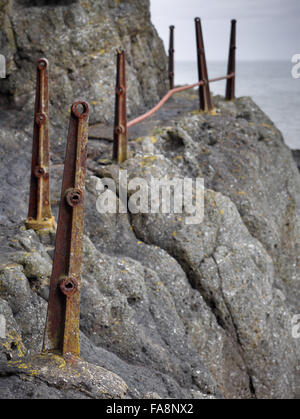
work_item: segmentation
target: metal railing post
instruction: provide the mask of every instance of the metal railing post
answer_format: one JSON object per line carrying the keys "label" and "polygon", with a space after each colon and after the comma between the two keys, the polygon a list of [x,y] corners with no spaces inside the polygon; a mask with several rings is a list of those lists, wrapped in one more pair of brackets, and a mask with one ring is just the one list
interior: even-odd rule
{"label": "metal railing post", "polygon": [[43,347],[43,352],[57,352],[62,356],[70,355],[80,357],[79,344],[80,291],[81,283],[81,278],[80,274],[82,258],[82,248],[84,221],[84,193],[86,170],[88,131],[88,122],[89,108],[87,102],[77,102],[72,105],[71,110],[69,129],[66,152],[57,230],[53,266],[50,284],[50,292]]}
{"label": "metal railing post", "polygon": [[34,118],[33,140],[32,151],[32,161],[29,204],[28,215],[26,222],[26,228],[34,230],[38,232],[46,232],[55,229],[56,224],[51,212],[49,179],[50,173],[50,150],[49,127],[49,92],[48,81],[49,77],[48,73],[49,63],[45,58],[40,58],[37,63],[37,75]]}
{"label": "metal railing post", "polygon": [[213,108],[211,98],[209,83],[208,78],[208,74],[206,60],[204,45],[203,36],[202,32],[201,21],[198,16],[195,20],[196,32],[197,50],[198,66],[198,70],[199,82],[203,79],[204,85],[199,86],[199,90],[200,110],[205,111],[211,111]]}
{"label": "metal railing post", "polygon": [[171,26],[170,27],[170,34],[169,53],[169,69],[168,67],[169,81],[170,89],[171,91],[174,87],[174,51],[175,53],[174,46],[174,31],[175,27],[173,25]]}
{"label": "metal railing post", "polygon": [[233,73],[235,74],[232,77],[227,80],[226,89],[226,95],[225,93],[226,100],[233,100],[235,97],[235,82],[236,60],[236,20],[232,20],[231,22],[231,26],[230,45],[229,52],[228,67],[227,74],[229,75]]}
{"label": "metal railing post", "polygon": [[114,132],[114,136],[113,159],[116,160],[120,164],[126,160],[128,156],[128,146],[127,123],[127,118],[126,95],[126,56],[124,51],[117,51],[117,65],[116,88],[115,111]]}

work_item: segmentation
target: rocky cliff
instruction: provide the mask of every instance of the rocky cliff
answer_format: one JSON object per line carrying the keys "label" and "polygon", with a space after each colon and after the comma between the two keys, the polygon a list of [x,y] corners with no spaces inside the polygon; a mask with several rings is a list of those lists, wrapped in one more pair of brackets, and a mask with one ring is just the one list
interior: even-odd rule
{"label": "rocky cliff", "polygon": [[7,78],[0,84],[0,105],[5,104],[14,108],[26,110],[31,116],[34,99],[36,61],[44,56],[50,61],[50,88],[51,114],[53,118],[53,125],[59,127],[67,124],[69,107],[73,101],[81,99],[88,101],[92,109],[91,122],[111,122],[113,118],[115,86],[115,58],[117,49],[124,48],[127,54],[128,109],[129,115],[156,103],[166,90],[166,57],[162,43],[150,21],[149,0],[103,0],[99,1],[89,0],[52,1],[0,0],[0,51],[7,59]]}
{"label": "rocky cliff", "polygon": [[[32,87],[22,82],[28,69],[34,73],[34,62],[39,52],[39,39],[30,35],[28,48],[10,46],[11,60],[10,77],[0,86],[12,109],[2,108],[0,115],[0,170],[2,182],[0,190],[0,313],[6,324],[6,337],[0,336],[0,398],[27,398],[167,398],[299,398],[300,341],[292,333],[292,318],[299,313],[300,248],[300,176],[291,153],[275,126],[250,98],[240,98],[229,104],[220,97],[214,97],[215,111],[211,114],[182,111],[197,108],[197,96],[194,92],[175,97],[168,106],[168,126],[163,126],[156,120],[150,135],[137,137],[131,134],[130,157],[121,167],[131,179],[137,177],[150,181],[151,177],[162,178],[202,177],[205,181],[204,222],[187,226],[184,214],[99,214],[96,208],[100,183],[105,178],[113,178],[118,186],[119,167],[110,161],[112,145],[109,139],[91,139],[89,149],[82,288],[80,338],[82,360],[71,368],[58,356],[47,358],[40,356],[46,313],[55,237],[38,235],[24,228],[28,202],[32,126],[18,109],[21,103],[25,110],[32,106]],[[72,7],[54,2],[42,7],[34,6],[33,2],[2,2],[0,10],[6,23],[0,37],[2,41],[19,18],[29,30],[34,32],[27,13],[50,22],[51,18],[74,16],[74,10],[80,10],[79,26],[94,11],[94,22],[110,20],[111,33],[118,30],[118,36],[132,48],[136,38],[140,53],[145,42],[161,45],[149,21],[148,2],[122,1],[108,2],[72,2]],[[55,60],[55,46],[45,41],[43,55],[52,54],[53,60],[75,91],[92,93],[94,80],[106,76],[113,87],[112,73],[114,55],[99,55],[96,73],[93,60],[86,63],[86,73],[68,74],[68,66]],[[57,215],[64,149],[57,137],[52,137],[52,205]],[[64,42],[77,52],[69,62],[80,62],[84,54],[72,36],[77,32],[79,39],[88,35],[83,26],[78,30],[54,26],[52,21],[53,28],[48,35],[61,31],[57,38],[62,48]],[[130,69],[131,106],[137,110],[148,103],[142,93],[143,87],[138,79],[145,63],[136,59],[136,70]],[[59,88],[55,102],[63,107],[72,102],[74,95]],[[165,78],[155,65],[143,79],[150,85]],[[101,103],[99,112],[110,122],[112,105]],[[160,91],[150,88],[154,102],[164,89],[163,84]],[[128,22],[120,29],[117,16]],[[91,121],[99,121],[97,108]],[[96,48],[92,37],[89,48]],[[18,61],[20,70],[13,70]],[[118,45],[112,40],[112,50]],[[184,115],[176,115],[179,108]],[[14,40],[19,38],[14,29]],[[37,55],[31,57],[31,48]]]}

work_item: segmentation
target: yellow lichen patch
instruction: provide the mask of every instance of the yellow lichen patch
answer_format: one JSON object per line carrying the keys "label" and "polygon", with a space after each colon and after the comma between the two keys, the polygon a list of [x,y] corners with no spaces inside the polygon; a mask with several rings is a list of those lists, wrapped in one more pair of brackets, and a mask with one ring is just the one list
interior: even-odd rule
{"label": "yellow lichen patch", "polygon": [[29,375],[35,377],[33,376],[38,376],[39,375],[39,371],[34,369],[30,369],[29,371]]}
{"label": "yellow lichen patch", "polygon": [[138,241],[137,244],[140,245],[144,243],[142,241]]}
{"label": "yellow lichen patch", "polygon": [[243,191],[240,190],[236,193],[238,193],[238,195],[243,196],[247,194]]}
{"label": "yellow lichen patch", "polygon": [[150,164],[158,158],[155,156],[143,156],[143,160],[144,161],[140,162],[140,166],[141,168],[147,166],[154,167]]}
{"label": "yellow lichen patch", "polygon": [[223,210],[221,210],[219,211],[220,215],[224,215],[225,213],[225,211]]}
{"label": "yellow lichen patch", "polygon": [[11,331],[10,333],[7,333],[6,338],[7,339],[2,345],[6,350],[10,352],[12,349],[12,343],[14,346],[17,350],[17,355],[19,358],[23,358],[26,354],[26,350],[21,338],[15,331]]}
{"label": "yellow lichen patch", "polygon": [[22,370],[27,373],[26,374],[31,376],[35,376],[39,375],[39,371],[35,369],[33,369],[31,364],[30,363],[26,364],[25,362],[15,361],[8,361],[8,366],[12,366],[19,369],[20,370]]}
{"label": "yellow lichen patch", "polygon": [[172,235],[174,236],[172,237],[176,237],[177,236],[177,232],[175,230]]}
{"label": "yellow lichen patch", "polygon": [[150,136],[150,141],[152,144],[156,144],[158,140],[157,139],[156,137],[152,136],[151,138]]}
{"label": "yellow lichen patch", "polygon": [[271,130],[275,130],[273,129],[275,128],[270,125],[266,123],[264,123],[260,125]]}
{"label": "yellow lichen patch", "polygon": [[234,134],[234,133],[231,133],[229,134],[224,138],[228,140],[235,135]]}
{"label": "yellow lichen patch", "polygon": [[66,361],[65,360],[65,359],[60,356],[53,354],[52,357],[55,361],[58,367],[58,368],[62,369],[66,367],[67,365]]}
{"label": "yellow lichen patch", "polygon": [[7,264],[9,265],[5,265],[3,269],[4,270],[8,270],[13,269],[19,266],[18,264]]}
{"label": "yellow lichen patch", "polygon": [[97,103],[97,101],[91,101],[92,106],[93,105],[96,105]]}
{"label": "yellow lichen patch", "polygon": [[21,363],[17,365],[16,365],[18,369],[28,369],[28,367],[25,363]]}
{"label": "yellow lichen patch", "polygon": [[105,54],[105,49],[101,49],[99,52],[100,56],[101,55]]}
{"label": "yellow lichen patch", "polygon": [[138,139],[137,137],[135,141],[139,143],[142,141],[142,137],[138,137]]}

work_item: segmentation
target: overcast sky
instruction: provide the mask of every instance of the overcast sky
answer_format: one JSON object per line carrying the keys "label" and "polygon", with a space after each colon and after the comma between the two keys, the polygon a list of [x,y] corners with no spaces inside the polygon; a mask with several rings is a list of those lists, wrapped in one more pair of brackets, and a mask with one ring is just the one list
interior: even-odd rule
{"label": "overcast sky", "polygon": [[150,0],[151,6],[152,20],[165,44],[167,51],[169,40],[169,25],[174,24],[176,28],[175,37],[176,60],[195,60],[195,40],[194,17],[199,16],[202,20],[207,58],[211,60],[226,60],[228,55],[230,20],[234,18],[238,20],[237,44],[238,48],[238,59],[243,60],[290,60],[293,55],[300,52],[300,0],[173,0]]}

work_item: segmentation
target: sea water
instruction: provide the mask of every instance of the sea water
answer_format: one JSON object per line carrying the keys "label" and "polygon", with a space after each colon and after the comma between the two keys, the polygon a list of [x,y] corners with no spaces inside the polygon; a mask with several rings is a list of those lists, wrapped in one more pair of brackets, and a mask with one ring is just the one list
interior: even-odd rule
{"label": "sea water", "polygon": [[[251,96],[254,100],[270,118],[281,131],[287,144],[293,149],[300,149],[300,78],[294,79],[291,72],[293,65],[291,62],[255,61],[250,62],[242,61],[237,63],[236,74],[236,96]],[[175,67],[175,81],[177,85],[188,84],[198,81],[196,62],[182,61],[177,61]],[[208,68],[209,78],[213,78],[226,75],[227,71],[227,66],[226,62],[208,62]],[[214,94],[220,94],[224,95],[225,89],[225,80],[211,84],[211,89]]]}

